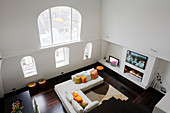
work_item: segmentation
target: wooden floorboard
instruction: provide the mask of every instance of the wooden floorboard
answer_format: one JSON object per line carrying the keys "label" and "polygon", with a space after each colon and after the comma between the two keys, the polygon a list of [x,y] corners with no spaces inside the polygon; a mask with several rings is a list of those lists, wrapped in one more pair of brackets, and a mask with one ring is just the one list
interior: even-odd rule
{"label": "wooden floorboard", "polygon": [[[143,112],[144,113],[151,113],[153,109],[156,104],[163,96],[163,94],[157,91],[152,88],[150,88],[146,90],[143,89],[126,79],[121,76],[113,71],[105,67],[105,68],[102,75],[101,75],[104,79],[104,80],[110,84],[118,90],[127,96],[130,99],[126,102],[120,102],[118,101],[116,105],[116,101],[113,99],[108,100],[110,101],[103,102],[103,104],[99,106],[90,113],[127,113],[127,111],[133,113],[138,113],[138,112],[140,108]],[[66,112],[54,90],[54,85],[65,81],[70,79],[73,74],[89,69],[93,67],[95,68],[98,65],[102,65],[99,63],[95,63],[95,64],[88,66],[84,68],[79,69],[69,73],[56,77],[53,78],[49,80],[47,80],[48,86],[49,87],[45,90],[39,90],[36,94],[32,94],[31,97],[33,102],[35,97],[41,113],[66,113]],[[16,92],[18,93],[25,90],[26,89],[27,88],[23,88],[24,90],[18,91]],[[109,107],[108,105],[104,103],[109,103]],[[6,95],[8,96],[12,95],[10,94]]]}

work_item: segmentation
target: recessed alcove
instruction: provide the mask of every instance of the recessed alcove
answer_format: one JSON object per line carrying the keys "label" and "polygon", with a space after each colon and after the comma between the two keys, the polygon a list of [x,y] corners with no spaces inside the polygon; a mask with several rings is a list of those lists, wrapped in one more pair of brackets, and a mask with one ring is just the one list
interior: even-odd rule
{"label": "recessed alcove", "polygon": [[[119,59],[119,66],[115,67],[110,65],[110,63],[107,63],[105,59],[102,58],[98,61],[101,63],[112,70],[119,74],[119,75],[124,77],[132,82],[145,89],[147,89],[150,85],[155,76],[154,71],[155,71],[156,57],[149,55],[139,51],[137,51],[134,49],[132,49],[115,44],[107,41],[103,40],[102,44],[104,45],[101,47],[104,47],[102,51],[102,56],[106,57],[107,60],[109,56],[110,55]],[[147,57],[148,57],[147,62],[145,68],[146,69],[141,69],[141,68],[127,62],[126,61],[127,52],[128,50],[141,54]],[[125,72],[125,67],[128,67],[132,68],[133,71],[131,71]],[[138,75],[139,71],[140,73],[140,78]],[[134,72],[137,72],[137,74],[132,73]]]}

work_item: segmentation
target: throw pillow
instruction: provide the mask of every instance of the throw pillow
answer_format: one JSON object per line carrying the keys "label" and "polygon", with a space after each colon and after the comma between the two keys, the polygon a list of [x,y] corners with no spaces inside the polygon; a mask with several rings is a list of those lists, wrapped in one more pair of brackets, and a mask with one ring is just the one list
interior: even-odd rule
{"label": "throw pillow", "polygon": [[98,77],[98,73],[97,70],[95,70],[91,72],[91,77],[92,79],[96,79]]}
{"label": "throw pillow", "polygon": [[66,97],[69,102],[70,102],[74,99],[72,94],[68,91],[66,91],[65,94]]}
{"label": "throw pillow", "polygon": [[90,103],[85,107],[84,112],[86,113],[97,107],[99,103],[98,101],[93,101],[95,102]]}
{"label": "throw pillow", "polygon": [[91,73],[93,70],[94,72],[94,68],[92,68],[88,70],[86,71]]}
{"label": "throw pillow", "polygon": [[86,82],[90,81],[91,79],[91,73],[89,72],[85,72],[84,76],[86,77]]}
{"label": "throw pillow", "polygon": [[85,108],[88,104],[87,102],[83,102],[79,103],[81,107]]}
{"label": "throw pillow", "polygon": [[81,80],[81,83],[86,83],[86,77],[82,76],[80,76]]}
{"label": "throw pillow", "polygon": [[79,102],[83,102],[83,101],[82,97],[78,94],[79,93],[73,92],[73,97],[75,101]]}
{"label": "throw pillow", "polygon": [[82,107],[74,100],[72,100],[72,105],[75,111],[79,113],[83,113],[84,112]]}
{"label": "throw pillow", "polygon": [[81,84],[81,78],[79,77],[74,77],[74,80],[75,84]]}

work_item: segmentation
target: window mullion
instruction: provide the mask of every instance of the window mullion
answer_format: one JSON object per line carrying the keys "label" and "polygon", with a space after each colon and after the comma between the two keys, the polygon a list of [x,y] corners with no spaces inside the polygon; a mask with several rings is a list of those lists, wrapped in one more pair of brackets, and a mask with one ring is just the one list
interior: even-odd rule
{"label": "window mullion", "polygon": [[72,9],[71,7],[71,11],[70,22],[70,39],[72,42]]}
{"label": "window mullion", "polygon": [[54,41],[53,37],[52,26],[52,20],[51,7],[49,10],[49,14],[50,26],[50,31],[51,37],[52,45],[54,44],[53,41],[54,43],[53,39]]}

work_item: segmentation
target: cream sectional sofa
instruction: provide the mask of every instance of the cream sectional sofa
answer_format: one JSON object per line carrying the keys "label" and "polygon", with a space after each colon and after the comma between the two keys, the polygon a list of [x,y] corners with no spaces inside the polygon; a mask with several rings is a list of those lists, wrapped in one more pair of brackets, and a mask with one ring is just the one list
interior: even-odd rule
{"label": "cream sectional sofa", "polygon": [[70,92],[75,91],[84,99],[82,100],[89,103],[87,104],[93,103],[92,101],[88,99],[88,97],[82,92],[85,91],[102,83],[103,83],[104,79],[102,77],[98,76],[96,79],[88,81],[87,83],[75,84],[72,79],[59,84],[55,85],[54,89],[60,99],[62,103],[62,104],[68,113],[77,113],[75,109],[74,107],[73,109],[72,103],[70,103],[66,97],[65,91],[66,93],[66,91]]}

